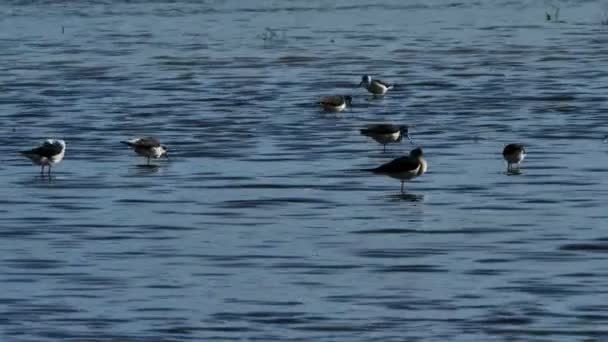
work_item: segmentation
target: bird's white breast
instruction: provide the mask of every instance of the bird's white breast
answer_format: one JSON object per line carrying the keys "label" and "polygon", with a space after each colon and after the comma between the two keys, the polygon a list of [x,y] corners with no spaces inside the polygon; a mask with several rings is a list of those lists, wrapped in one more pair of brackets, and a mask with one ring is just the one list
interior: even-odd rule
{"label": "bird's white breast", "polygon": [[387,134],[379,134],[374,136],[374,139],[378,142],[383,144],[395,142],[399,139],[401,133],[398,130],[398,132]]}
{"label": "bird's white breast", "polygon": [[520,163],[525,158],[526,154],[519,152],[517,153],[509,154],[505,156],[504,156],[506,161],[510,163]]}
{"label": "bird's white breast", "polygon": [[387,91],[389,89],[380,83],[375,81],[372,81],[368,86],[367,90],[368,89],[371,92],[375,94],[385,94]]}
{"label": "bird's white breast", "polygon": [[63,148],[61,152],[59,154],[52,156],[48,162],[48,164],[53,165],[57,164],[57,163],[61,162],[64,157],[65,153],[65,148]]}
{"label": "bird's white breast", "polygon": [[408,171],[398,172],[387,174],[392,178],[403,180],[410,180],[418,176],[418,172],[420,168],[419,166],[418,168]]}

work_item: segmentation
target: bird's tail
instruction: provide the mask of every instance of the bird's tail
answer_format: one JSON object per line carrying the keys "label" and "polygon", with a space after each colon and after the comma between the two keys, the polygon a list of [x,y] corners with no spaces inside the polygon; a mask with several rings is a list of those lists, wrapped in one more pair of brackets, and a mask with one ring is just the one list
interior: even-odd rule
{"label": "bird's tail", "polygon": [[133,143],[129,141],[121,141],[119,142],[128,146],[133,146]]}
{"label": "bird's tail", "polygon": [[39,160],[39,156],[38,156],[31,150],[28,150],[24,151],[19,151],[19,153],[30,160],[35,162],[38,158]]}
{"label": "bird's tail", "polygon": [[378,172],[378,168],[369,168],[367,169],[360,169],[361,172],[369,172],[376,173]]}

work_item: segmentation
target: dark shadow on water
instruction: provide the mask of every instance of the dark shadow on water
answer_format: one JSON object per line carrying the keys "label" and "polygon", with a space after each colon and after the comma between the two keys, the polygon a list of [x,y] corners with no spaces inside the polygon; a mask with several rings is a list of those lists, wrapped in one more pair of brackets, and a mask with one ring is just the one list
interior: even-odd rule
{"label": "dark shadow on water", "polygon": [[514,170],[506,171],[505,173],[506,175],[511,176],[515,176],[524,175],[523,171],[520,169],[512,169]]}
{"label": "dark shadow on water", "polygon": [[140,164],[135,166],[135,174],[138,175],[149,175],[158,173],[160,169],[160,165],[150,164]]}
{"label": "dark shadow on water", "polygon": [[405,201],[403,202],[422,202],[424,199],[424,195],[421,194],[417,194],[405,192],[401,193],[391,194],[385,197],[390,201],[395,202]]}
{"label": "dark shadow on water", "polygon": [[44,174],[45,175],[40,174],[33,176],[33,183],[51,183],[55,177],[54,175],[50,175]]}
{"label": "dark shadow on water", "polygon": [[51,174],[50,176],[46,174],[42,175],[41,174],[37,174],[22,180],[24,181],[18,182],[24,185],[38,187],[36,186],[49,187],[53,187],[61,184],[67,179],[63,175],[59,174],[60,175]]}
{"label": "dark shadow on water", "polygon": [[369,95],[368,97],[368,101],[382,101],[384,100],[386,95]]}

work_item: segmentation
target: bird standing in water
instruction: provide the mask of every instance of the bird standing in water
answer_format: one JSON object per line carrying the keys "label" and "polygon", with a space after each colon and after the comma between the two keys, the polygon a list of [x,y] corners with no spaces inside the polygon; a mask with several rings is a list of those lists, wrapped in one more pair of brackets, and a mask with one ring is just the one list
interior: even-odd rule
{"label": "bird standing in water", "polygon": [[368,75],[363,75],[361,83],[360,81],[359,86],[363,86],[371,93],[375,95],[382,95],[386,94],[388,90],[393,89],[394,85],[388,83],[377,79],[372,79],[372,77]]}
{"label": "bird standing in water", "polygon": [[352,96],[343,96],[337,95],[339,96],[330,96],[321,98],[319,102],[320,106],[324,109],[328,111],[333,111],[338,112],[342,111],[348,107],[352,106]]}
{"label": "bird standing in water", "polygon": [[36,165],[41,165],[41,175],[44,175],[44,170],[45,166],[48,166],[48,175],[51,176],[51,168],[62,161],[65,154],[66,144],[64,140],[56,139],[47,139],[43,144],[38,147],[25,151],[21,151],[20,153],[32,161]]}
{"label": "bird standing in water", "polygon": [[524,159],[527,153],[525,146],[521,144],[510,144],[504,147],[502,154],[504,159],[507,161],[507,172],[513,171],[513,164],[517,165],[517,169],[519,169],[521,163]]}
{"label": "bird standing in water", "polygon": [[393,160],[376,168],[367,170],[375,174],[386,175],[392,178],[401,180],[401,193],[404,193],[404,185],[405,181],[411,180],[422,175],[427,171],[428,167],[426,160],[423,157],[423,152],[421,148],[413,149],[408,156],[404,156]]}
{"label": "bird standing in water", "polygon": [[409,134],[408,126],[404,125],[399,126],[390,124],[373,124],[375,125],[370,125],[365,128],[360,130],[360,133],[365,136],[369,137],[373,139],[377,142],[383,145],[383,151],[386,152],[386,144],[393,143],[402,142],[404,135],[413,145],[413,141]]}
{"label": "bird standing in water", "polygon": [[158,139],[150,137],[144,138],[138,138],[120,142],[131,147],[138,154],[147,158],[147,165],[150,166],[150,159],[153,158],[157,159],[164,156],[168,159],[168,151],[166,147],[162,145]]}

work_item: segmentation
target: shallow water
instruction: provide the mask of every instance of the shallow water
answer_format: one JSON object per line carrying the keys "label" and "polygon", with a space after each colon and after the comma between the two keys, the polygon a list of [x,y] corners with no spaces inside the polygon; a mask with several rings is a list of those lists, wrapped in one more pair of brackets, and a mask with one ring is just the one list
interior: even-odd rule
{"label": "shallow water", "polygon": [[[0,335],[7,341],[203,341],[237,340],[286,341],[598,341],[607,334],[608,234],[603,231],[608,217],[608,145],[602,141],[608,130],[608,27],[600,24],[608,8],[599,1],[560,2],[560,22],[545,22],[544,13],[551,3],[531,1],[473,2],[442,1],[321,1],[114,1],[69,3],[15,0],[0,5],[0,139],[2,196],[0,200]],[[399,181],[360,172],[408,152],[413,147],[407,143],[383,147],[357,133],[360,128],[375,121],[416,125],[411,134],[425,152],[430,172],[406,186],[407,194],[399,195]],[[32,147],[49,136],[67,140],[66,157],[49,180],[16,151]],[[154,135],[171,148],[170,161],[158,161],[159,168],[139,168],[144,161],[118,142],[127,138]],[[519,175],[508,175],[500,153],[505,143],[526,143],[530,152]],[[364,90],[354,88],[364,72],[398,84],[384,99],[371,99]],[[353,94],[353,110],[339,115],[321,113],[314,103],[321,95]]]}

